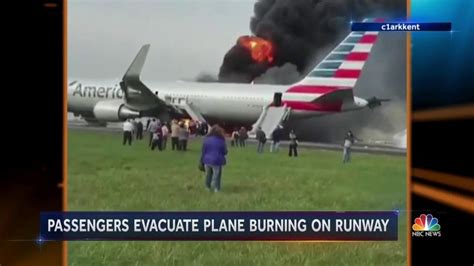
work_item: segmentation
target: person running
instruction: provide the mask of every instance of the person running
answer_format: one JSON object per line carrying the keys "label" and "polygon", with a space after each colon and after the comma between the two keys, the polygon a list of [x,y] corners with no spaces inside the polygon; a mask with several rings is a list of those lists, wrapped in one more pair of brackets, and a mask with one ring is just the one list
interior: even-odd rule
{"label": "person running", "polygon": [[289,136],[290,141],[289,144],[289,155],[291,158],[294,154],[295,157],[298,157],[298,153],[297,149],[298,143],[297,137],[294,131],[295,130],[291,130]]}
{"label": "person running", "polygon": [[260,128],[262,127],[258,127],[257,131],[256,132],[256,138],[258,142],[257,151],[259,153],[263,153],[265,144],[266,142],[266,136],[265,132]]}
{"label": "person running", "polygon": [[279,148],[280,142],[283,137],[283,127],[280,125],[278,125],[276,129],[272,132],[272,143],[270,147],[270,152],[277,152]]}
{"label": "person running", "polygon": [[132,139],[134,128],[134,127],[130,119],[127,119],[123,124],[123,145],[124,145],[128,142],[129,145],[133,144],[132,143]]}
{"label": "person running", "polygon": [[222,168],[226,163],[227,148],[223,129],[217,125],[214,125],[211,129],[209,133],[205,138],[202,146],[200,163],[204,165],[205,172],[206,174],[205,185],[208,190],[216,192],[219,192],[221,188]]}

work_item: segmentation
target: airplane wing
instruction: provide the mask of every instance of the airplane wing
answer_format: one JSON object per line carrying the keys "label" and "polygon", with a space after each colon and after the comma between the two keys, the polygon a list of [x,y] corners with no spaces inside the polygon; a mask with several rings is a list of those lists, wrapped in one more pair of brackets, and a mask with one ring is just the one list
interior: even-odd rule
{"label": "airplane wing", "polygon": [[124,91],[125,101],[127,106],[133,109],[138,110],[163,109],[164,110],[171,111],[175,108],[161,99],[150,90],[140,79],[140,75],[143,68],[150,45],[151,44],[145,44],[140,50],[124,75],[120,84],[121,89]]}

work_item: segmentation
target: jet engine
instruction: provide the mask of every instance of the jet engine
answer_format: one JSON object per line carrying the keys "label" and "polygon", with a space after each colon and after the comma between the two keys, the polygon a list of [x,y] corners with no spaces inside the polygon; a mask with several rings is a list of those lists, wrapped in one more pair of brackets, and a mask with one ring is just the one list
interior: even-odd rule
{"label": "jet engine", "polygon": [[132,110],[126,106],[124,102],[120,100],[118,101],[100,101],[94,106],[93,111],[94,116],[97,120],[102,121],[122,121],[131,118],[136,118],[140,116],[140,112]]}

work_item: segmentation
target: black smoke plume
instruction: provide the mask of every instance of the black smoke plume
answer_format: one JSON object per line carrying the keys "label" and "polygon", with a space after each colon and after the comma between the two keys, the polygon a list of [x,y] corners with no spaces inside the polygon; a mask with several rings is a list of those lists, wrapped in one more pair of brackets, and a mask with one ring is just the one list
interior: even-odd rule
{"label": "black smoke plume", "polygon": [[[366,17],[387,16],[400,18],[405,16],[405,1],[401,0],[258,0],[254,6],[254,14],[250,22],[250,30],[254,35],[272,42],[274,46],[274,62],[270,64],[264,64],[256,62],[251,58],[249,51],[238,45],[238,42],[226,53],[218,77],[220,82],[231,82],[248,83],[252,81],[274,67],[279,68],[286,64],[292,64],[295,68],[283,67],[290,71],[274,70],[273,73],[278,73],[278,77],[286,83],[294,81],[305,74],[306,70],[313,66],[320,50],[325,48],[329,45],[333,44],[350,31],[350,21],[361,20]],[[262,82],[275,83],[271,78],[263,78]],[[289,74],[289,78],[284,77]]]}
{"label": "black smoke plume", "polygon": [[207,82],[211,83],[214,82],[218,82],[218,80],[216,76],[212,74],[206,73],[200,73],[195,79],[195,81],[200,82]]}

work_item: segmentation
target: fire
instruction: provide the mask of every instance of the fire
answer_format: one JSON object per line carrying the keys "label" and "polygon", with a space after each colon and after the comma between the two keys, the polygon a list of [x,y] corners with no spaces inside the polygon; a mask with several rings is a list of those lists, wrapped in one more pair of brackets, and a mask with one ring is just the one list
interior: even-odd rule
{"label": "fire", "polygon": [[272,63],[274,59],[273,56],[273,46],[271,42],[267,40],[254,36],[243,36],[239,38],[238,43],[241,46],[247,48],[250,52],[252,59],[257,62],[262,63],[266,62],[267,63]]}

